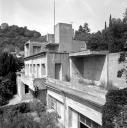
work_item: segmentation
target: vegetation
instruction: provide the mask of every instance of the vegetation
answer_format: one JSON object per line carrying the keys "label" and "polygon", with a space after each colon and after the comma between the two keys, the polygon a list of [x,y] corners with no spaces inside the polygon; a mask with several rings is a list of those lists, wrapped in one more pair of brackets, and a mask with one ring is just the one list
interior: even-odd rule
{"label": "vegetation", "polygon": [[0,51],[4,51],[2,50],[6,48],[9,49],[11,51],[15,51],[16,46],[19,50],[23,50],[24,48],[24,43],[27,43],[25,42],[31,39],[36,39],[40,37],[41,35],[40,33],[34,30],[32,31],[28,29],[26,28],[28,27],[19,27],[16,25],[9,26],[7,23],[3,23],[2,25],[1,23],[0,30]]}
{"label": "vegetation", "polygon": [[83,26],[80,25],[78,30],[75,33],[75,39],[87,41],[87,47],[92,50],[109,50],[109,52],[120,52],[124,50],[124,47],[126,43],[127,37],[127,9],[126,9],[124,14],[123,19],[117,18],[112,18],[110,14],[109,22],[109,26],[108,27],[105,21],[105,28],[101,31],[99,31],[95,33],[90,33],[90,30],[87,23],[83,24],[85,25]]}
{"label": "vegetation", "polygon": [[[58,115],[54,112],[49,113],[45,111],[44,107],[40,102],[36,101],[37,102],[33,101],[35,102],[25,103],[21,103],[16,105],[6,106],[0,108],[0,127],[3,128],[34,128],[56,128],[57,127],[58,119]],[[38,105],[40,106],[42,107],[38,107]],[[40,114],[37,113],[39,112]]]}
{"label": "vegetation", "polygon": [[102,124],[103,128],[125,128],[127,124],[126,125],[127,117],[127,106],[126,108],[127,104],[127,88],[119,90],[111,90],[107,93],[106,98],[106,103],[103,108],[102,115],[103,113],[102,118]]}
{"label": "vegetation", "polygon": [[16,72],[21,70],[23,68],[24,64],[22,60],[23,59],[18,59],[17,57],[12,55],[13,54],[9,54],[8,52],[3,52],[0,56],[0,106],[3,105],[7,104],[9,100],[14,96],[12,95],[16,93]]}

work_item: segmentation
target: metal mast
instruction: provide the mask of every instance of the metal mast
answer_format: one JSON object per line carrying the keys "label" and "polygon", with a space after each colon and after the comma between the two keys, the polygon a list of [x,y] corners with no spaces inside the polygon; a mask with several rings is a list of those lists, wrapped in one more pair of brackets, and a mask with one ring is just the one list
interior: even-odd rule
{"label": "metal mast", "polygon": [[54,38],[55,36],[55,0],[54,1]]}

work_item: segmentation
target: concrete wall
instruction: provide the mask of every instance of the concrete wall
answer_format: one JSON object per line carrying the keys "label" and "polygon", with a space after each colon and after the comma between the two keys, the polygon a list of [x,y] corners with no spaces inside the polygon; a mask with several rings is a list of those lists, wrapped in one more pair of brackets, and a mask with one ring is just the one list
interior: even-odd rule
{"label": "concrete wall", "polygon": [[17,93],[21,101],[22,100],[28,100],[33,99],[32,91],[30,89],[29,93],[26,93],[25,95],[25,86],[23,82],[22,82],[20,77],[18,75],[17,80],[17,84],[18,90],[17,88]]}
{"label": "concrete wall", "polygon": [[96,56],[92,56],[76,57],[72,57],[71,60],[72,61],[71,64],[72,68],[71,69],[71,75],[72,79],[84,78],[84,79],[96,81],[106,80],[106,71],[107,73],[106,67],[107,69],[106,64],[106,56],[103,56],[100,55]]}
{"label": "concrete wall", "polygon": [[[24,45],[24,49],[25,49],[25,57],[30,56],[36,54],[42,51],[45,49],[45,45],[44,45],[44,42],[42,43],[42,42],[37,42],[37,41],[29,41]],[[38,49],[37,50],[34,49],[34,47],[38,47]],[[36,51],[36,52],[35,52]]]}
{"label": "concrete wall", "polygon": [[62,67],[62,80],[65,80],[66,74],[69,78],[69,74],[70,70],[68,69],[70,69],[69,62],[69,54],[63,53],[50,53],[48,54],[47,55],[47,60],[48,64],[47,62],[48,66],[48,69],[47,67],[48,72],[47,76],[53,78],[55,78],[55,65],[56,63],[60,63]]}
{"label": "concrete wall", "polygon": [[46,37],[46,41],[49,43],[54,43],[54,34],[47,34]]}
{"label": "concrete wall", "polygon": [[119,64],[118,60],[120,56],[120,53],[113,53],[109,55],[109,69],[108,67],[109,75],[109,81],[110,81],[115,85],[119,87],[126,87],[126,83],[125,78],[118,78],[117,75],[118,71],[123,68],[123,65],[126,65],[127,67],[127,64],[125,63],[123,63]]}
{"label": "concrete wall", "polygon": [[[85,56],[81,58],[82,57],[71,57],[70,62],[70,73],[71,79],[77,81],[78,79],[83,77],[84,79],[89,80],[100,81],[100,85],[101,84],[107,85],[107,79],[109,83],[113,83],[112,84],[121,88],[126,87],[126,84],[125,77],[119,78],[117,76],[118,71],[121,69],[122,69],[123,65],[127,65],[126,63],[119,64],[118,60],[120,55],[120,53],[111,53],[108,55],[107,53],[107,56],[97,55],[99,56]],[[108,71],[108,75],[107,74]],[[108,78],[106,77],[108,76]]]}
{"label": "concrete wall", "polygon": [[64,51],[71,51],[72,41],[73,34],[72,25],[70,24],[60,23],[56,25],[55,30],[55,43],[58,43],[59,45],[59,51],[63,52]]}
{"label": "concrete wall", "polygon": [[86,50],[87,48],[85,41],[72,40],[72,47],[71,51],[74,52],[83,51],[81,50]]}
{"label": "concrete wall", "polygon": [[84,68],[83,77],[86,79],[95,80],[96,81],[100,81],[101,75],[102,75],[102,71],[104,66],[105,60],[105,56],[93,56],[89,57],[85,57],[83,61],[84,61]]}
{"label": "concrete wall", "polygon": [[37,97],[41,102],[43,105],[44,106],[46,106],[47,102],[46,104],[47,100],[46,102],[47,96],[47,90],[43,89],[45,90],[38,90],[38,94]]}
{"label": "concrete wall", "polygon": [[[43,77],[42,68],[42,64],[45,64],[45,75],[43,76],[47,76],[47,59],[46,55],[42,55],[42,56],[30,59],[31,60],[26,60],[25,63],[25,73],[28,73],[26,75],[30,77],[39,78]],[[32,65],[32,70],[30,69],[31,67]],[[39,67],[37,66],[40,65]]]}
{"label": "concrete wall", "polygon": [[[78,128],[78,125],[79,121],[78,123],[79,119],[78,121],[79,114],[81,114],[85,116],[98,124],[102,125],[102,116],[101,112],[100,112],[95,109],[94,110],[94,106],[89,106],[89,105],[82,102],[82,103],[77,101],[76,98],[72,99],[68,97],[67,98],[64,94],[55,92],[56,91],[48,90],[47,93],[48,96],[51,96],[56,99],[58,103],[56,104],[59,105],[60,105],[56,111],[62,116],[61,122],[65,127],[66,128]],[[69,109],[73,110],[72,113],[72,118],[74,119],[70,120],[69,115],[70,117]],[[69,125],[70,122],[68,121],[72,121],[72,126]]]}

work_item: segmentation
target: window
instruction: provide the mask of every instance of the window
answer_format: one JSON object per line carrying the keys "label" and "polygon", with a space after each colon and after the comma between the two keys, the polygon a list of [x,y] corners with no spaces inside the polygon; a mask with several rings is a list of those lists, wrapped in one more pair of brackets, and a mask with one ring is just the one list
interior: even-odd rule
{"label": "window", "polygon": [[56,106],[57,102],[56,99],[52,98],[54,97],[48,96],[48,102],[49,106],[48,107],[49,109],[53,109],[56,110],[56,108],[57,104]]}
{"label": "window", "polygon": [[60,63],[56,63],[55,66],[55,79],[62,80],[62,67]]}
{"label": "window", "polygon": [[28,85],[25,85],[25,94],[28,93],[29,93],[29,89]]}
{"label": "window", "polygon": [[37,64],[37,77],[39,77],[40,69],[40,64]]}
{"label": "window", "polygon": [[42,76],[46,74],[45,64],[42,64],[41,67],[41,74]]}
{"label": "window", "polygon": [[30,73],[32,73],[32,64],[30,64]]}
{"label": "window", "polygon": [[33,54],[39,53],[41,50],[41,46],[33,46]]}
{"label": "window", "polygon": [[101,126],[92,120],[87,117],[83,116],[85,115],[80,114],[80,120],[79,118],[80,124],[80,128],[101,128]]}

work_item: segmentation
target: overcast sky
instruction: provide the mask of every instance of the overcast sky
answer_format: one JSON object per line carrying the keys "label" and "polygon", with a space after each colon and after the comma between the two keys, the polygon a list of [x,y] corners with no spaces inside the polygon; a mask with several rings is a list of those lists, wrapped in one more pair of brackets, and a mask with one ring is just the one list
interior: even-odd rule
{"label": "overcast sky", "polygon": [[[108,21],[110,13],[112,14],[112,18],[113,17],[119,18],[118,17],[122,18],[126,7],[127,7],[127,0],[55,0],[56,2],[56,23],[60,22],[71,23],[73,24],[73,29],[77,29],[79,25],[83,25],[83,23],[87,22],[92,32],[95,32],[104,28],[104,21]],[[30,29],[39,31],[42,34],[53,33],[53,21],[54,23],[53,16],[53,0],[0,0],[0,24],[4,22],[8,23],[10,25],[14,24],[20,26],[26,26]]]}

